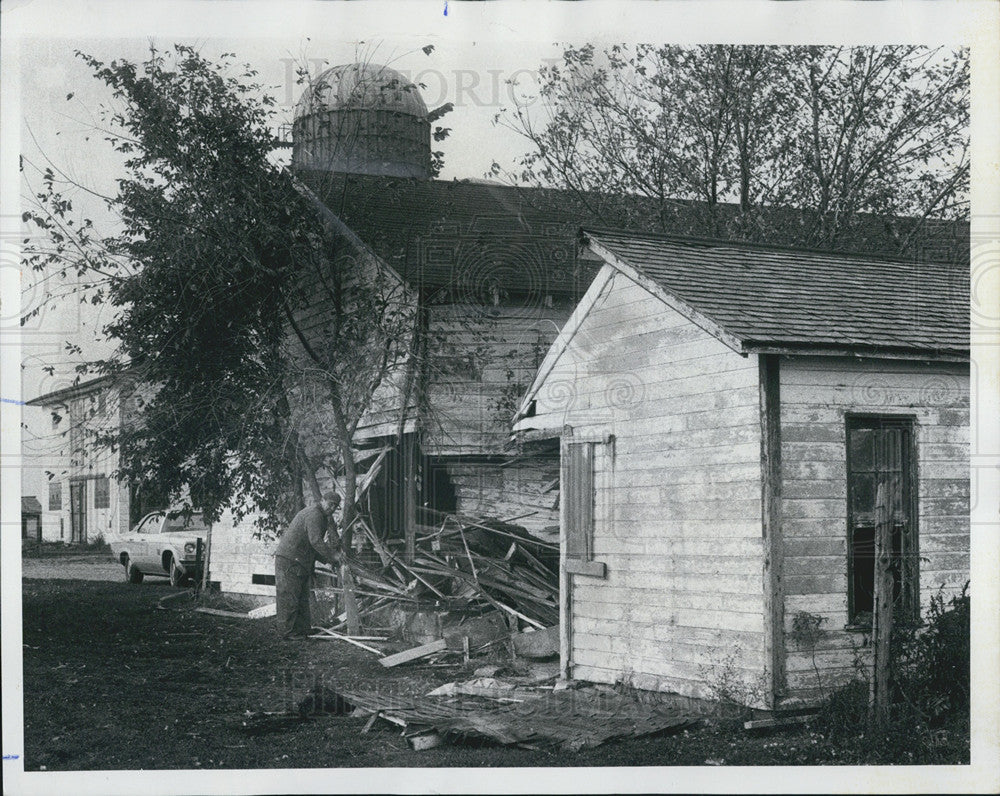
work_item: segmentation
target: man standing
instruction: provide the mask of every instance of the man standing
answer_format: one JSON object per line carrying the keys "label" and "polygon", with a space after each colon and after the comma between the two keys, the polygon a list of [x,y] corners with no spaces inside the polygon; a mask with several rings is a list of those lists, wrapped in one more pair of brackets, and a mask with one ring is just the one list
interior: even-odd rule
{"label": "man standing", "polygon": [[[323,494],[320,504],[307,507],[296,514],[281,538],[275,553],[276,611],[280,630],[284,638],[304,637],[310,634],[312,625],[310,613],[311,585],[314,564],[317,559],[333,565],[338,558],[336,524],[332,515],[341,502],[337,492],[330,491]],[[326,537],[329,532],[330,542]]]}

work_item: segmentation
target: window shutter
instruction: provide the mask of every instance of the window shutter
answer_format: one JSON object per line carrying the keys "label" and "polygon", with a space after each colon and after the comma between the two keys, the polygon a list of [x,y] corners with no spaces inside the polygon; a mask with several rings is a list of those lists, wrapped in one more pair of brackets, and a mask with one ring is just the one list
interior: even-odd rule
{"label": "window shutter", "polygon": [[567,480],[567,558],[588,558],[593,530],[594,479],[593,468],[593,443],[570,443],[567,450],[568,454]]}

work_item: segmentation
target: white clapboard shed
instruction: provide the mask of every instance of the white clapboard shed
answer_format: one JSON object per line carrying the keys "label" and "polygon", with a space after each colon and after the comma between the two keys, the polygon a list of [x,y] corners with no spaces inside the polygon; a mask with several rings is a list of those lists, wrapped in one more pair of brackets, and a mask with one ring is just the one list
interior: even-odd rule
{"label": "white clapboard shed", "polygon": [[969,575],[969,399],[968,260],[948,265],[609,231],[583,231],[584,252],[604,266],[553,344],[515,418],[515,433],[523,440],[561,438],[561,659],[565,676],[708,697],[726,691],[771,709],[810,703],[851,677],[870,649],[875,499],[880,483],[892,497],[897,621],[916,621],[934,593],[960,591]]}

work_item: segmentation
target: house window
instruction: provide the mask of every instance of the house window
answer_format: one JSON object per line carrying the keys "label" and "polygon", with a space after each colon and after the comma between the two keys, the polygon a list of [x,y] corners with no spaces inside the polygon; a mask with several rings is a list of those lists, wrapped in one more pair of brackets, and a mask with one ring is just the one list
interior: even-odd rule
{"label": "house window", "polygon": [[105,509],[110,507],[110,500],[109,495],[110,491],[109,486],[109,479],[103,475],[95,479],[94,484],[94,509]]}
{"label": "house window", "polygon": [[563,486],[561,498],[564,502],[563,517],[565,525],[565,546],[566,568],[569,573],[605,577],[605,564],[593,560],[593,548],[595,525],[596,492],[595,485],[595,460],[603,443],[570,441],[566,443],[563,452]]}
{"label": "house window", "polygon": [[57,511],[61,510],[61,482],[57,481],[51,481],[49,485],[48,510],[53,511]]}
{"label": "house window", "polygon": [[893,576],[894,616],[901,621],[915,621],[919,614],[918,580],[919,572],[915,478],[915,457],[912,419],[893,417],[848,417],[847,424],[849,621],[855,625],[869,625],[874,608],[876,536],[880,505],[885,504],[882,516],[887,517],[891,530],[891,564]]}

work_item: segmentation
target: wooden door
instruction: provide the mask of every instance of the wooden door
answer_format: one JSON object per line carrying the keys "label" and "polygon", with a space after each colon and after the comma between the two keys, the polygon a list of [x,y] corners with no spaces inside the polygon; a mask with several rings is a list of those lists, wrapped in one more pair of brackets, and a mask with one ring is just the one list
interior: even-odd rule
{"label": "wooden door", "polygon": [[71,543],[87,543],[86,491],[86,481],[70,483],[71,534]]}

